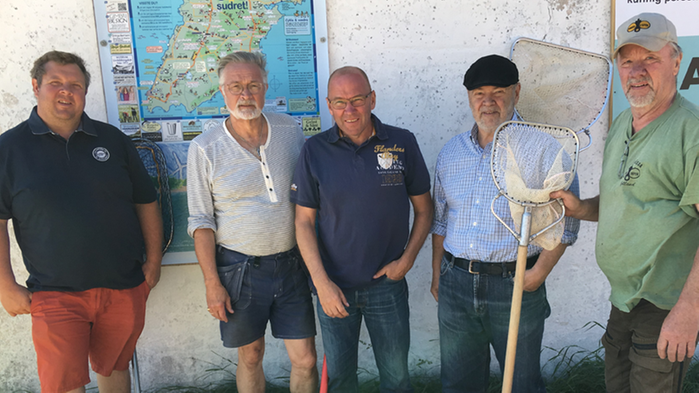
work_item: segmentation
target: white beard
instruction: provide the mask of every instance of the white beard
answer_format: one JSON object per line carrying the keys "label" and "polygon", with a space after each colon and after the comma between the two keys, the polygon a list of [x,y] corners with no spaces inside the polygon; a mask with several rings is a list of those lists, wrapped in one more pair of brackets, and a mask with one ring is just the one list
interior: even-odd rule
{"label": "white beard", "polygon": [[[258,118],[261,115],[262,111],[254,100],[240,100],[236,103],[236,107],[231,110],[230,106],[228,109],[230,114],[237,119],[246,120],[250,120]],[[240,108],[241,105],[255,105],[255,109]]]}

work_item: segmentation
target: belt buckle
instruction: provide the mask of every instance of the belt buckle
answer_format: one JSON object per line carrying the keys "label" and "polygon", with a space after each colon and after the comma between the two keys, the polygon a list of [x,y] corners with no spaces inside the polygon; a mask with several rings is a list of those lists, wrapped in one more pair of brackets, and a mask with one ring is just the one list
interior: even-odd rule
{"label": "belt buckle", "polygon": [[473,263],[479,261],[469,260],[469,267],[468,269],[469,273],[473,274],[478,275],[481,273],[479,272],[473,271]]}

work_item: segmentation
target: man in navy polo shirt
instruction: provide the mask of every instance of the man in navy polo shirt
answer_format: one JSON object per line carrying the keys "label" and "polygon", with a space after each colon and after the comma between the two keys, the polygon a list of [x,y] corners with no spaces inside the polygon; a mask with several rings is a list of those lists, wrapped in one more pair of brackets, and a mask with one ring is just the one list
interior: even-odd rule
{"label": "man in navy polo shirt", "polygon": [[[135,148],[127,136],[112,126],[90,119],[83,111],[90,77],[81,58],[70,53],[51,51],[36,60],[31,72],[33,89],[38,102],[28,120],[0,136],[0,302],[11,316],[31,313],[33,337],[42,392],[84,392],[84,385],[89,382],[88,357],[97,376],[100,391],[130,392],[128,365],[144,323],[146,298],[160,278],[162,226],[155,190]],[[29,275],[26,288],[16,282],[11,266],[7,222],[10,218],[13,222],[14,231]]]}
{"label": "man in navy polo shirt", "polygon": [[[386,125],[370,112],[375,108],[376,96],[365,73],[357,67],[343,67],[333,72],[328,83],[328,107],[336,123],[332,128],[309,139],[304,146],[297,165],[291,190],[291,201],[296,203],[296,233],[298,245],[309,271],[318,296],[318,314],[322,331],[329,378],[329,392],[357,392],[357,349],[361,320],[365,318],[379,372],[382,392],[412,392],[407,365],[407,358],[410,342],[408,292],[405,276],[412,266],[429,230],[432,216],[429,175],[414,135],[406,130]],[[410,202],[413,206],[414,222],[409,232]]]}

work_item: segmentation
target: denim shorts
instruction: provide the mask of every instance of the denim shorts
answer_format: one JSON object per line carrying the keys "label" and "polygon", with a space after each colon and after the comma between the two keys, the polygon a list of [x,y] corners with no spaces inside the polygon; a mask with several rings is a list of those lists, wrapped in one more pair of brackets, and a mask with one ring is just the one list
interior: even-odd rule
{"label": "denim shorts", "polygon": [[307,276],[302,267],[302,260],[296,248],[286,252],[265,256],[250,256],[218,246],[216,255],[217,267],[222,285],[227,289],[234,310],[233,314],[227,313],[228,322],[220,322],[221,338],[225,347],[234,348],[250,344],[265,335],[266,325],[270,321],[273,337],[281,339],[301,339],[315,336],[316,332],[313,306]]}

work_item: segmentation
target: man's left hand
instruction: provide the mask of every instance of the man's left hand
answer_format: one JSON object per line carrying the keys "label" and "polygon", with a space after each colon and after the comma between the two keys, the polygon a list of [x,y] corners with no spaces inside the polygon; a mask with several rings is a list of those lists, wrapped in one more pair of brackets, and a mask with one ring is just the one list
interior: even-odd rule
{"label": "man's left hand", "polygon": [[142,265],[142,269],[147,283],[151,290],[156,286],[160,279],[161,271],[161,263],[154,263],[148,261]]}
{"label": "man's left hand", "polygon": [[379,278],[385,275],[391,280],[396,281],[402,280],[411,268],[413,264],[406,258],[402,257],[398,259],[391,262],[380,269],[373,277],[375,279]]}
{"label": "man's left hand", "polygon": [[536,265],[533,267],[525,271],[524,280],[524,285],[523,287],[524,291],[531,292],[536,291],[543,283],[547,277],[546,273],[541,272],[542,269],[537,269]]}
{"label": "man's left hand", "polygon": [[658,354],[661,359],[667,358],[670,362],[682,361],[693,356],[695,351],[697,337],[699,330],[699,315],[692,305],[685,302],[679,301],[671,310],[663,323],[657,344]]}

